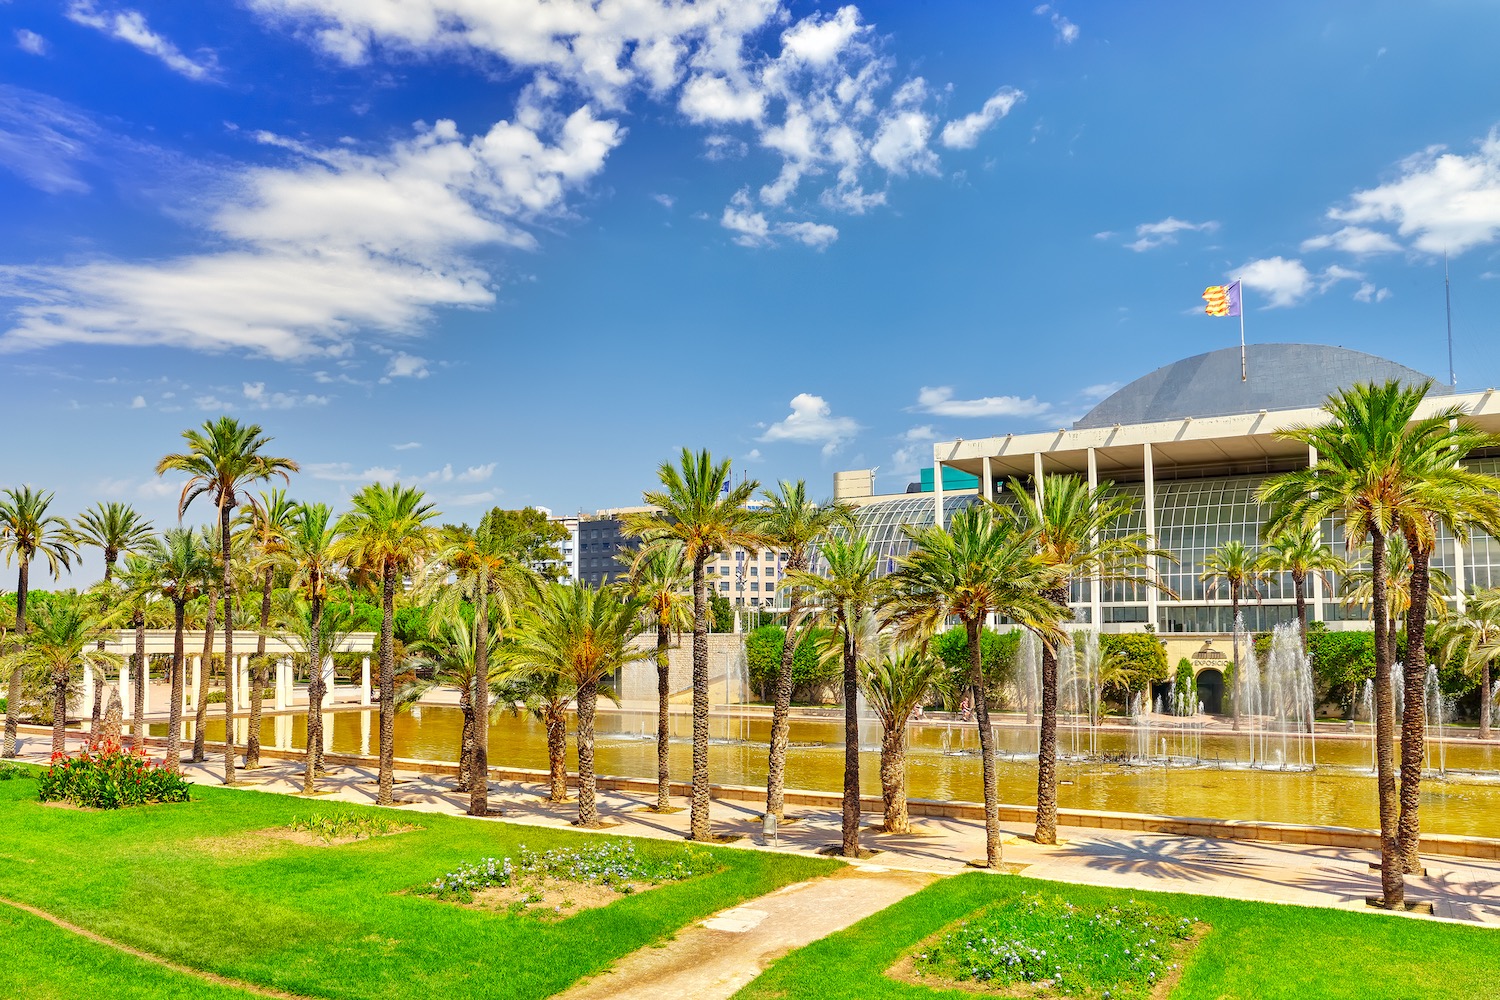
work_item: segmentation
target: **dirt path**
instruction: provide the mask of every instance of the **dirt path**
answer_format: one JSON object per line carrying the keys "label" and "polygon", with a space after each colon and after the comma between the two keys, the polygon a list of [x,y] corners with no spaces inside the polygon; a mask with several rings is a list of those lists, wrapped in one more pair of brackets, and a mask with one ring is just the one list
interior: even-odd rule
{"label": "dirt path", "polygon": [[862,866],[810,882],[797,883],[725,911],[684,930],[662,947],[647,947],[622,958],[612,971],[602,973],[559,995],[561,1000],[724,1000],[748,983],[776,958],[848,926],[891,905],[936,880],[930,874]]}
{"label": "dirt path", "polygon": [[0,897],[0,905],[8,906],[44,920],[62,929],[98,944],[190,977],[219,986],[237,989],[251,995],[273,998],[277,1000],[308,1000],[306,995],[292,994],[221,976],[217,974],[185,966],[103,936],[87,929],[70,923],[48,912],[26,904]]}

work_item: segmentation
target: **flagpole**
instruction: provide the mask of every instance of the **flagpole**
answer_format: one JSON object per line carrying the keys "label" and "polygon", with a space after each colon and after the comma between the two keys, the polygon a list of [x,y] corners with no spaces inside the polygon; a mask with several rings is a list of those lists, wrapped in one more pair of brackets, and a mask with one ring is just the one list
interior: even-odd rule
{"label": "flagpole", "polygon": [[1247,382],[1247,366],[1244,327],[1244,315],[1245,307],[1242,278],[1237,278],[1235,282],[1238,287],[1240,303],[1239,313],[1240,325],[1240,334],[1242,359],[1242,382]]}
{"label": "flagpole", "polygon": [[1445,306],[1447,325],[1447,341],[1450,381],[1450,385],[1456,388],[1457,383],[1454,365],[1451,317],[1451,295],[1449,275],[1448,257],[1445,249],[1444,257],[1445,275]]}

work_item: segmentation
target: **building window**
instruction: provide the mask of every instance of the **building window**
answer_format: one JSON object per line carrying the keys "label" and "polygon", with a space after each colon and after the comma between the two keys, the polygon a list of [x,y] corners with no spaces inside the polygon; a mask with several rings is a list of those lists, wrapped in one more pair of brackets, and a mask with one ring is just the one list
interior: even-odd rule
{"label": "building window", "polygon": [[720,586],[721,591],[728,591],[730,587],[729,581],[721,581]]}
{"label": "building window", "polygon": [[749,569],[749,574],[752,576],[757,576],[759,571],[759,567],[752,565]]}
{"label": "building window", "polygon": [[750,589],[753,591],[759,591],[759,582],[752,582],[750,585]]}

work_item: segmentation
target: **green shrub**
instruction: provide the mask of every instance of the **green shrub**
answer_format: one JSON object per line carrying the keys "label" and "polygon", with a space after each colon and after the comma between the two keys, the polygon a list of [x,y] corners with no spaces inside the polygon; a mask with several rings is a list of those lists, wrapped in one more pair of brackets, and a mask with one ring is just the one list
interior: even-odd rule
{"label": "green shrub", "polygon": [[1101,656],[1108,657],[1117,653],[1122,654],[1136,677],[1134,689],[1141,690],[1153,683],[1161,683],[1167,681],[1169,668],[1164,643],[1153,633],[1104,633],[1099,636]]}
{"label": "green shrub", "polygon": [[[778,625],[765,625],[748,633],[745,640],[748,672],[751,685],[767,699],[773,695],[775,678],[780,669],[781,657],[786,635],[784,628]],[[794,692],[806,693],[809,688],[836,681],[841,675],[841,665],[835,661],[820,661],[819,637],[829,634],[828,630],[815,627],[802,629],[793,655],[792,678]]]}
{"label": "green shrub", "polygon": [[[1014,629],[1001,633],[982,628],[980,635],[981,668],[984,674],[989,704],[999,705],[1002,683],[1014,677],[1016,657],[1022,633]],[[942,686],[951,691],[960,691],[970,682],[970,667],[966,627],[960,625],[934,636],[931,647],[947,667],[948,681]]]}
{"label": "green shrub", "polygon": [[35,777],[36,773],[30,768],[7,761],[0,761],[0,781],[6,781],[18,779],[30,779]]}
{"label": "green shrub", "polygon": [[54,754],[51,767],[40,776],[38,790],[40,801],[67,801],[86,808],[111,809],[144,804],[188,801],[190,784],[181,774],[133,750],[125,750],[113,740],[94,739],[76,755]]}

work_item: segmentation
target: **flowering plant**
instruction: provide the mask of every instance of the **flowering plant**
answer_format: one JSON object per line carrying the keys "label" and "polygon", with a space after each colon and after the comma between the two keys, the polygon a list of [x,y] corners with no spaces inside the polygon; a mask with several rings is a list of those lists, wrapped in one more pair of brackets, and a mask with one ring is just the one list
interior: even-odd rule
{"label": "flowering plant", "polygon": [[190,784],[178,771],[167,767],[136,749],[125,749],[114,739],[94,737],[76,754],[53,754],[50,768],[40,776],[38,784],[40,801],[66,801],[88,808],[111,809],[150,803],[188,801]]}
{"label": "flowering plant", "polygon": [[517,859],[487,857],[475,863],[467,863],[433,881],[420,891],[446,899],[471,901],[474,893],[490,886],[510,887],[522,881],[548,879],[605,886],[623,894],[633,893],[635,882],[656,884],[684,879],[713,870],[713,858],[707,853],[686,848],[656,858],[640,854],[633,843],[608,841],[575,849],[558,848],[539,853],[520,844]]}

